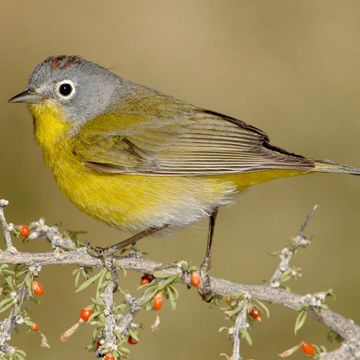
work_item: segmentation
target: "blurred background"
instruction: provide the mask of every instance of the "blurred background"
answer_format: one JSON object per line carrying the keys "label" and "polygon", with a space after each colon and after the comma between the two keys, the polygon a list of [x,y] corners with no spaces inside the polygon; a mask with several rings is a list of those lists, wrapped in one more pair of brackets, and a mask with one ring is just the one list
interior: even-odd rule
{"label": "blurred background", "polygon": [[[8,221],[23,225],[44,215],[49,224],[62,222],[64,228],[89,232],[81,238],[103,246],[125,238],[126,234],[110,229],[81,213],[60,193],[50,172],[43,163],[41,153],[33,139],[32,120],[25,106],[8,104],[7,99],[23,90],[32,69],[48,55],[75,54],[99,63],[125,78],[150,86],[195,104],[245,120],[269,133],[273,144],[310,157],[331,160],[360,167],[360,101],[360,5],[359,1],[307,0],[298,1],[190,0],[177,1],[157,0],[109,0],[105,1],[87,0],[52,2],[44,0],[23,1],[14,0],[1,2],[0,41],[1,45],[0,124],[0,197],[11,201],[7,211]],[[293,291],[303,294],[333,288],[337,299],[328,301],[331,308],[359,322],[360,280],[359,244],[360,178],[343,175],[316,175],[276,181],[252,188],[241,196],[236,205],[221,210],[215,236],[212,275],[243,283],[262,283],[270,278],[278,262],[267,253],[284,247],[297,232],[307,212],[317,203],[321,206],[306,232],[313,240],[312,246],[295,257],[295,264],[303,269],[303,277],[289,284]],[[160,332],[153,333],[148,329],[155,317],[154,313],[141,314],[138,320],[144,324],[139,345],[131,347],[131,359],[219,359],[219,353],[231,353],[231,344],[225,333],[217,333],[220,327],[230,325],[221,311],[203,303],[195,292],[178,287],[181,293],[176,313],[167,304],[161,314]],[[78,319],[80,309],[90,303],[94,289],[75,295],[71,267],[48,267],[40,275],[46,291],[39,306],[32,306],[32,317],[48,337],[51,350],[40,349],[39,335],[22,330],[14,339],[14,344],[25,350],[29,359],[94,358],[83,349],[90,341],[92,329],[85,325],[65,344],[60,343],[59,334]],[[303,340],[333,348],[326,340],[327,328],[309,320],[297,336],[292,335],[296,313],[276,306],[271,306],[271,318],[256,324],[252,331],[254,346],[243,345],[244,359],[276,359],[278,353]],[[166,238],[145,239],[140,246],[153,259],[168,262],[184,259],[196,265],[201,262],[206,244],[207,222],[203,221]],[[135,294],[140,274],[129,274],[120,284]],[[49,245],[40,240],[25,246],[29,251],[48,251]],[[302,359],[304,355],[296,354],[292,359]]]}

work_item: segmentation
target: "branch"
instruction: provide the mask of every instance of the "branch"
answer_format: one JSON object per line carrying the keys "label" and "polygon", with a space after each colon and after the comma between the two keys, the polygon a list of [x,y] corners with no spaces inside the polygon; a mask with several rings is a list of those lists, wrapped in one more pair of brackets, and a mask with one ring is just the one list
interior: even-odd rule
{"label": "branch", "polygon": [[21,315],[17,315],[15,310],[16,306],[20,309],[22,309],[24,303],[28,296],[28,291],[26,286],[22,285],[18,291],[14,295],[14,303],[11,308],[9,316],[1,322],[0,331],[0,349],[1,353],[10,353],[15,350],[8,344],[11,339],[11,335],[16,326],[22,322]]}
{"label": "branch", "polygon": [[[317,307],[318,295],[323,293],[312,295],[301,295],[287,291],[273,284],[279,281],[283,269],[280,265],[272,277],[271,284],[257,285],[238,284],[222,279],[210,277],[211,289],[214,294],[220,297],[230,296],[236,293],[242,293],[254,299],[284,306],[290,309],[297,311],[305,305],[308,305],[308,315],[342,337],[343,342],[337,350],[327,353],[322,353],[320,358],[323,360],[358,359],[360,355],[360,327],[350,320],[335,312]],[[41,253],[15,252],[7,250],[0,252],[0,264],[21,264],[27,266],[72,265],[87,267],[103,268],[104,264],[101,260],[90,256],[84,246],[70,251],[64,251],[56,247],[53,251]],[[178,275],[182,283],[190,287],[191,285],[190,273],[185,271],[179,264],[166,264],[143,258],[142,256],[111,256],[106,260],[111,262],[116,268],[129,270],[141,273],[152,274],[161,269],[161,273],[169,276]],[[128,304],[133,303],[129,318],[125,317],[119,322],[115,320],[115,324],[107,324],[108,328],[120,327],[122,331],[128,330],[132,325],[133,319],[139,310],[138,304],[141,303],[141,297],[137,299],[129,298]],[[41,232],[41,236],[50,238],[49,234],[57,234],[57,244],[67,244],[66,249],[71,248],[69,238],[59,233],[57,227],[48,227]],[[104,300],[108,301],[107,305],[111,310],[112,298],[112,291],[115,283],[110,282],[104,293]],[[33,234],[39,230],[35,226],[45,226],[44,222],[30,225],[32,232],[29,238],[37,238]],[[305,238],[303,234],[304,229],[313,212],[307,218],[299,233],[303,239],[299,244],[303,243]],[[243,319],[239,318],[235,326],[237,334],[243,325]],[[10,230],[4,227],[5,240]],[[106,339],[111,342],[111,334]],[[205,290],[202,283],[199,288]],[[289,261],[286,266],[289,267]]]}
{"label": "branch", "polygon": [[280,260],[280,264],[275,271],[269,283],[274,287],[279,287],[282,279],[286,274],[289,278],[296,277],[298,272],[297,269],[290,269],[290,263],[293,257],[299,248],[304,248],[310,245],[311,242],[304,236],[304,232],[309,222],[313,217],[319,205],[315,205],[311,211],[306,217],[303,223],[300,228],[299,234],[295,237],[290,245],[284,248],[277,254]]}
{"label": "branch", "polygon": [[13,224],[8,224],[5,217],[4,212],[4,208],[10,203],[6,200],[2,199],[0,199],[0,222],[2,226],[4,237],[6,244],[7,249],[10,251],[14,251],[15,247],[14,249],[11,238],[11,232],[13,228]]}
{"label": "branch", "polygon": [[236,318],[234,326],[229,329],[229,335],[231,336],[233,343],[233,352],[231,358],[231,360],[242,360],[240,349],[240,338],[241,332],[242,330],[246,330],[249,326],[247,319],[247,313],[248,301],[250,297],[248,294],[245,294],[243,299],[242,302],[242,308],[237,315]]}

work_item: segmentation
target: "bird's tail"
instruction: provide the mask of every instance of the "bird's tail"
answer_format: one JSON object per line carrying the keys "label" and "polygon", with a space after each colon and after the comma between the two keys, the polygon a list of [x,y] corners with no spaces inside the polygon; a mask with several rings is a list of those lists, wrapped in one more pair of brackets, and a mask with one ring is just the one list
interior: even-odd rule
{"label": "bird's tail", "polygon": [[337,164],[333,162],[326,160],[318,160],[314,162],[315,167],[311,170],[315,172],[337,173],[342,173],[356,175],[360,175],[360,168],[357,168],[349,166]]}

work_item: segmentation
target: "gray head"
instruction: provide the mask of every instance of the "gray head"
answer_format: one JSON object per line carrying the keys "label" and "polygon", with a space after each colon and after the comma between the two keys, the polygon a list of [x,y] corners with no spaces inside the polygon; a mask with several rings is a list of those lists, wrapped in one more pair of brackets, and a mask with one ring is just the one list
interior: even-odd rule
{"label": "gray head", "polygon": [[11,102],[36,103],[48,99],[58,102],[64,111],[65,115],[71,122],[82,123],[86,120],[100,114],[110,107],[122,94],[122,88],[125,92],[127,82],[104,68],[94,63],[85,60],[77,56],[53,56],[46,59],[35,68],[29,79],[27,89],[9,100]]}

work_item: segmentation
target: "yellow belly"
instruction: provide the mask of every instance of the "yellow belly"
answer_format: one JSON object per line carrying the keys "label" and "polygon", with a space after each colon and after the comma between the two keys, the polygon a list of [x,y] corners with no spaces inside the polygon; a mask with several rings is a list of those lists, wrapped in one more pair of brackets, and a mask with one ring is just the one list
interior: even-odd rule
{"label": "yellow belly", "polygon": [[35,119],[35,137],[43,152],[45,161],[51,169],[61,190],[65,193],[74,204],[87,214],[115,227],[125,230],[140,230],[152,226],[161,226],[167,224],[178,226],[186,225],[210,213],[215,206],[226,204],[232,201],[235,193],[249,186],[281,177],[297,175],[305,172],[282,170],[276,170],[226,175],[182,177],[170,176],[153,176],[108,174],[98,173],[84,165],[72,152],[72,139],[68,134],[69,124],[59,120],[61,113],[52,103],[46,103],[29,107]]}

